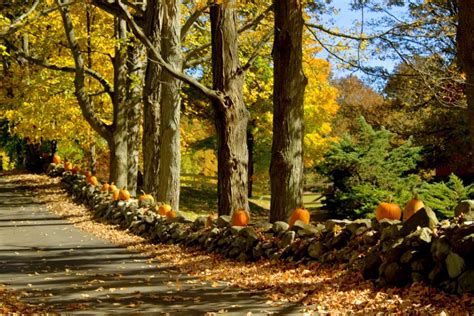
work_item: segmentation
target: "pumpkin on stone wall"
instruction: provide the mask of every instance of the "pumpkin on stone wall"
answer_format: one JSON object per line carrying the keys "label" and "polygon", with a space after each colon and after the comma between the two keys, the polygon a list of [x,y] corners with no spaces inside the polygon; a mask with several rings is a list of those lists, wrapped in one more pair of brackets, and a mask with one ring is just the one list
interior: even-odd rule
{"label": "pumpkin on stone wall", "polygon": [[404,221],[408,220],[411,216],[421,209],[425,207],[425,206],[422,200],[418,199],[418,196],[415,194],[413,198],[407,202],[404,208],[403,215],[403,221]]}
{"label": "pumpkin on stone wall", "polygon": [[115,186],[114,182],[111,182],[111,183],[108,190],[110,190],[108,191],[112,193],[114,192],[119,189]]}
{"label": "pumpkin on stone wall", "polygon": [[55,164],[59,164],[61,163],[61,159],[59,155],[55,154],[54,153],[52,162]]}
{"label": "pumpkin on stone wall", "polygon": [[131,197],[131,196],[128,190],[125,187],[119,190],[119,200],[126,201],[128,201]]}
{"label": "pumpkin on stone wall", "polygon": [[142,190],[142,195],[140,195],[139,200],[139,202],[145,203],[149,203],[153,204],[154,203],[154,199],[152,195],[151,194],[147,194],[143,191]]}
{"label": "pumpkin on stone wall", "polygon": [[387,202],[381,202],[377,207],[375,213],[376,218],[379,222],[383,219],[398,220],[400,220],[401,216],[401,210],[399,205],[395,203]]}
{"label": "pumpkin on stone wall", "polygon": [[99,185],[98,178],[97,180],[96,176],[91,176],[87,178],[87,183],[88,183],[94,186],[98,186]]}
{"label": "pumpkin on stone wall", "polygon": [[112,196],[112,200],[115,201],[119,200],[119,190],[117,189],[113,191]]}
{"label": "pumpkin on stone wall", "polygon": [[240,209],[235,210],[232,214],[231,221],[231,225],[234,226],[247,226],[249,223],[250,216],[248,212],[248,211],[245,210],[240,208]]}
{"label": "pumpkin on stone wall", "polygon": [[168,212],[169,212],[173,209],[172,208],[169,204],[163,203],[158,208],[158,214],[162,216],[166,216]]}
{"label": "pumpkin on stone wall", "polygon": [[309,224],[310,220],[310,214],[308,210],[304,208],[296,208],[291,215],[288,222],[290,228],[293,227],[293,226],[297,220],[299,220],[306,224]]}
{"label": "pumpkin on stone wall", "polygon": [[171,219],[176,218],[177,216],[177,215],[176,211],[172,210],[170,210],[170,211],[166,213],[166,218]]}
{"label": "pumpkin on stone wall", "polygon": [[110,187],[110,184],[107,182],[103,184],[100,191],[103,192],[108,192]]}

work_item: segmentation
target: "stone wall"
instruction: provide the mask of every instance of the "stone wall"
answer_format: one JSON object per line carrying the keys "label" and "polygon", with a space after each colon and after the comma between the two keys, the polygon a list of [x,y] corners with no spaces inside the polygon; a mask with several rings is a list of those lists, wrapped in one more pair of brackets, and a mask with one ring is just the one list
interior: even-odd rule
{"label": "stone wall", "polygon": [[317,262],[325,264],[344,263],[349,267],[361,270],[365,278],[374,279],[376,283],[382,286],[390,284],[402,286],[412,282],[424,281],[451,293],[474,292],[474,222],[465,220],[472,216],[472,209],[467,208],[465,214],[450,220],[438,221],[433,211],[428,208],[422,209],[405,222],[384,220],[379,223],[375,219],[343,220],[331,220],[315,224],[305,224],[299,221],[290,229],[286,222],[266,223],[244,227],[230,226],[230,216],[222,216],[215,219],[200,217],[194,220],[181,216],[171,219],[158,215],[154,205],[142,205],[137,200],[121,201],[112,201],[110,193],[101,193],[99,188],[87,184],[83,175],[73,175],[64,171],[59,167],[50,169],[50,176],[60,175],[65,188],[70,192],[74,200],[88,206],[95,217],[120,226],[157,243],[178,243],[220,253],[227,257],[243,261],[254,261],[262,259],[280,259],[296,263],[306,264]]}

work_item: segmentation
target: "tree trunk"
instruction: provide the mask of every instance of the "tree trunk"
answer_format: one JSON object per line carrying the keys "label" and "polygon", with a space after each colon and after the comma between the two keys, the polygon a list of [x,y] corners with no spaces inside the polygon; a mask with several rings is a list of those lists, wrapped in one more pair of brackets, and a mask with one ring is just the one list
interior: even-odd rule
{"label": "tree trunk", "polygon": [[215,113],[215,122],[218,141],[218,209],[219,215],[227,215],[239,208],[249,211],[248,198],[248,185],[247,180],[248,156],[246,134],[249,114],[244,104],[242,92],[243,82],[243,73],[239,63],[237,21],[236,10],[237,4],[235,0],[231,0],[223,4],[215,4],[211,6],[210,13],[211,20],[213,88],[223,93],[225,97],[222,103],[213,99],[213,105]]}
{"label": "tree trunk", "polygon": [[[160,82],[161,74],[161,67],[156,63],[148,61],[145,76],[145,84],[143,93],[144,111],[143,136],[143,152],[144,174],[144,191],[153,194],[156,198],[156,194],[158,187],[158,178],[160,161],[159,157],[160,143],[160,139],[159,135],[160,131],[160,92],[161,86]],[[161,0],[150,0],[147,4],[145,27],[145,33],[157,51],[161,52]],[[150,51],[147,54],[149,60],[154,60],[154,56]]]}
{"label": "tree trunk", "polygon": [[92,143],[89,147],[88,154],[89,152],[89,168],[91,173],[94,174],[97,172],[96,167],[97,163],[96,156],[96,147],[95,143]]}
{"label": "tree trunk", "polygon": [[[180,93],[182,82],[168,72],[162,72],[161,103],[160,150],[160,162],[158,190],[156,194],[158,200],[168,202],[174,210],[179,210],[180,182],[180,166],[181,162],[180,143],[180,110],[181,100]],[[170,0],[163,3],[163,19],[161,44],[162,56],[174,69],[182,71],[182,59],[180,35],[181,33],[181,16],[180,12],[181,0]]]}
{"label": "tree trunk", "polygon": [[307,81],[302,69],[302,32],[304,20],[302,14],[302,2],[295,0],[274,0],[275,19],[273,56],[274,64],[274,93],[273,100],[274,104],[272,156],[270,169],[271,187],[271,202],[270,221],[286,220],[291,212],[297,207],[302,206],[303,176],[303,110],[304,92]]}
{"label": "tree trunk", "polygon": [[253,157],[254,151],[254,137],[251,129],[249,128],[247,131],[247,139],[248,159],[248,197],[251,198],[253,194],[253,185],[254,165]]}
{"label": "tree trunk", "polygon": [[143,91],[143,85],[145,50],[143,45],[139,41],[135,40],[128,47],[128,58],[127,63],[128,67],[127,90],[127,147],[128,151],[127,170],[127,186],[130,193],[133,196],[137,196],[138,171],[140,139],[139,131],[140,119]]}
{"label": "tree trunk", "polygon": [[127,110],[126,106],[127,76],[127,69],[126,65],[127,57],[127,49],[125,41],[127,36],[126,20],[116,18],[116,38],[119,40],[115,50],[114,63],[114,96],[113,101],[114,103],[113,138],[109,145],[111,150],[110,159],[110,172],[109,181],[115,183],[118,188],[127,187]]}
{"label": "tree trunk", "polygon": [[467,102],[467,110],[468,116],[471,159],[471,166],[474,166],[474,1],[466,1],[458,0],[458,16],[457,39],[457,46],[459,62],[466,76],[465,91]]}
{"label": "tree trunk", "polygon": [[[92,69],[92,35],[93,13],[93,8],[91,4],[86,4],[86,19],[87,41],[87,68]],[[89,158],[90,158],[89,163],[89,169],[92,174],[94,174],[97,172],[96,167],[96,148],[94,140],[90,145],[88,150]],[[93,79],[89,77],[87,83],[88,81],[88,87],[90,87]],[[91,139],[95,138],[91,135]],[[90,106],[93,107],[93,104]]]}

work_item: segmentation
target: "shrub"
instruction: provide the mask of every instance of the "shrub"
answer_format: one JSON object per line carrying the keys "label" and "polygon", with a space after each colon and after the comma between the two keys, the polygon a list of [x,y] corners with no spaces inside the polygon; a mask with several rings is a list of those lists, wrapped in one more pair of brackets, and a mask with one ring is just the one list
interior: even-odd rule
{"label": "shrub", "polygon": [[361,117],[359,121],[360,130],[356,136],[345,135],[338,143],[334,143],[324,157],[323,161],[318,167],[318,171],[329,178],[334,183],[334,190],[326,195],[325,204],[335,217],[345,217],[354,218],[372,215],[378,204],[392,196],[394,202],[402,204],[406,201],[400,201],[403,196],[402,192],[412,187],[420,179],[413,174],[420,159],[421,147],[413,146],[411,139],[397,144],[393,133],[385,129],[375,130]]}
{"label": "shrub", "polygon": [[474,199],[474,183],[468,186],[464,186],[463,181],[453,174],[451,174],[448,182],[423,183],[420,187],[418,191],[420,197],[424,202],[424,204],[430,207],[441,217],[452,217],[454,214],[454,209],[461,200],[470,199]]}

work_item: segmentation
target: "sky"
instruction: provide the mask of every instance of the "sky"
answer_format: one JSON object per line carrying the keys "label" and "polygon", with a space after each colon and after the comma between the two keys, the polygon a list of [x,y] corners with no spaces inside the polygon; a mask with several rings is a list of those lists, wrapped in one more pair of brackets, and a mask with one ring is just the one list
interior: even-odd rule
{"label": "sky", "polygon": [[[338,10],[338,14],[333,14],[323,15],[321,23],[327,27],[333,29],[337,29],[342,32],[346,30],[355,29],[360,30],[360,23],[362,19],[362,14],[361,10],[353,11],[350,7],[351,0],[332,0],[331,5]],[[319,57],[327,59],[331,62],[333,74],[336,77],[346,76],[350,74],[354,74],[364,79],[369,79],[360,71],[349,70],[341,68],[342,63],[338,61],[324,50],[319,53]],[[371,60],[363,61],[363,65],[370,66],[384,66],[387,70],[392,71],[399,61],[397,60],[379,60],[371,58]],[[380,18],[382,15],[369,12],[367,9],[364,13],[364,19],[366,22],[372,19]],[[406,8],[396,8],[389,11],[398,17],[402,17],[406,12]],[[374,29],[365,24],[364,33],[368,34],[375,31]],[[357,49],[348,49],[347,54],[357,55]]]}

